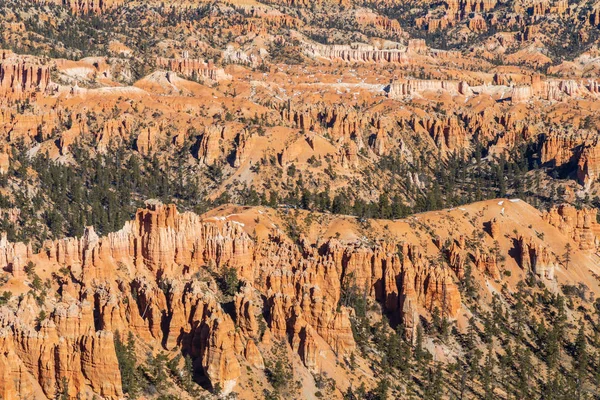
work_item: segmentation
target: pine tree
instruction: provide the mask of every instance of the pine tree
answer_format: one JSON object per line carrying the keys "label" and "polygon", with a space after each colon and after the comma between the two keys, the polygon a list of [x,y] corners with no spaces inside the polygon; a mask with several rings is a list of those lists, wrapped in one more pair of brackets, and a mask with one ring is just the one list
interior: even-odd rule
{"label": "pine tree", "polygon": [[70,399],[69,392],[69,383],[66,377],[62,377],[60,387],[61,387],[59,399],[62,400],[68,400]]}
{"label": "pine tree", "polygon": [[517,369],[517,391],[519,398],[524,399],[530,398],[531,394],[531,377],[533,373],[533,366],[531,358],[531,354],[529,350],[525,348],[521,348],[517,353],[518,364]]}
{"label": "pine tree", "polygon": [[388,398],[388,394],[390,386],[390,381],[386,378],[382,378],[384,379],[379,380],[377,385],[374,391],[374,396],[370,397],[374,400],[387,400]]}
{"label": "pine tree", "polygon": [[425,387],[424,398],[428,400],[441,400],[443,397],[443,373],[441,363],[435,363],[435,370],[429,369],[428,372],[428,380],[426,388]]}
{"label": "pine tree", "polygon": [[186,391],[191,394],[196,394],[196,386],[194,382],[194,373],[193,362],[190,356],[186,355],[184,358],[184,369],[182,378],[183,386]]}
{"label": "pine tree", "polygon": [[486,357],[485,364],[483,370],[483,378],[482,378],[484,390],[484,400],[492,400],[494,393],[494,385],[493,381],[494,373],[494,366],[495,364],[492,344],[490,343],[488,346],[488,351]]}
{"label": "pine tree", "polygon": [[115,350],[120,370],[123,390],[126,393],[132,398],[136,398],[140,388],[139,378],[136,366],[135,341],[133,334],[129,332],[127,343],[122,342],[119,332],[115,332],[114,338],[115,346]]}
{"label": "pine tree", "polygon": [[423,335],[423,329],[420,324],[417,327],[416,338],[414,352],[415,360],[420,364],[422,361],[424,357],[423,340],[424,340]]}
{"label": "pine tree", "polygon": [[349,385],[347,390],[344,394],[343,400],[358,400],[352,389],[351,385]]}
{"label": "pine tree", "polygon": [[563,261],[565,264],[565,268],[568,269],[571,261],[571,257],[572,247],[570,243],[567,243],[565,246],[565,252],[563,255]]}
{"label": "pine tree", "polygon": [[583,387],[584,387],[587,375],[588,362],[587,341],[585,333],[585,326],[584,322],[580,320],[579,323],[580,327],[574,344],[573,368],[574,368],[573,374],[575,378],[576,392],[576,398],[581,399],[583,395]]}

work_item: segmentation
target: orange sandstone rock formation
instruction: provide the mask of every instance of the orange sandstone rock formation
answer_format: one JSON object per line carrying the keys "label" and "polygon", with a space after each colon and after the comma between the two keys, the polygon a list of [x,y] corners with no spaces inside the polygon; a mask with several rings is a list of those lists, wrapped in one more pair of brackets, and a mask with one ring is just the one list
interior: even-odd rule
{"label": "orange sandstone rock formation", "polygon": [[180,58],[169,59],[160,57],[156,59],[157,68],[167,69],[180,74],[186,77],[198,80],[203,79],[209,79],[214,81],[227,80],[231,80],[231,75],[226,74],[222,68],[215,67],[213,63],[209,62],[207,63],[201,60],[195,59],[191,59],[184,55],[184,57]]}

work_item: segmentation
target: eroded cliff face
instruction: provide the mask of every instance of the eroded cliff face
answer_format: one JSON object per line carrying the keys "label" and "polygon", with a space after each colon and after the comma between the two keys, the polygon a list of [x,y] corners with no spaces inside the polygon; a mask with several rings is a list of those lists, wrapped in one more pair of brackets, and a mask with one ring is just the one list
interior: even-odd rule
{"label": "eroded cliff face", "polygon": [[[63,377],[67,379],[69,393],[98,394],[106,398],[119,398],[122,394],[112,335],[131,331],[144,342],[157,344],[167,349],[179,348],[200,361],[203,371],[213,386],[217,384],[226,392],[233,391],[240,376],[240,362],[245,359],[253,365],[263,366],[262,356],[255,343],[264,335],[259,326],[265,318],[269,335],[288,342],[309,370],[319,372],[324,361],[332,357],[342,359],[355,350],[348,309],[340,303],[342,288],[351,278],[399,321],[407,319],[407,326],[414,324],[414,309],[443,308],[450,318],[456,317],[462,303],[452,271],[423,257],[418,247],[391,245],[366,246],[344,244],[335,239],[313,244],[304,241],[301,249],[281,235],[258,241],[251,238],[238,222],[205,222],[199,216],[189,213],[180,214],[172,205],[150,204],[120,231],[99,238],[90,227],[82,238],[45,242],[42,252],[35,254],[25,245],[1,242],[2,265],[15,279],[27,281],[26,265],[31,262],[52,272],[58,296],[35,301],[35,294],[29,294],[10,307],[1,307],[3,362],[10,364],[0,381],[3,393],[13,393],[16,398],[25,398],[34,391],[52,399],[62,388]],[[195,274],[210,267],[217,271],[233,267],[245,284],[235,298],[235,313],[227,314],[218,300],[216,288],[195,278]],[[39,322],[42,310],[48,317]]]}
{"label": "eroded cliff face", "polygon": [[[123,396],[113,335],[133,333],[141,349],[179,351],[192,357],[200,373],[225,393],[236,391],[244,375],[244,366],[263,371],[272,343],[284,343],[307,370],[315,374],[331,371],[333,360],[343,363],[358,351],[350,321],[356,311],[348,306],[348,295],[363,296],[372,304],[379,304],[391,323],[404,327],[407,337],[413,340],[421,320],[439,312],[451,322],[466,317],[460,289],[461,281],[474,278],[497,286],[508,282],[504,270],[554,283],[579,269],[580,256],[598,249],[596,210],[560,206],[542,214],[517,200],[501,200],[448,211],[428,213],[402,221],[383,221],[391,234],[386,240],[351,239],[355,231],[310,238],[302,235],[295,244],[277,227],[285,221],[276,219],[274,210],[246,209],[214,211],[203,217],[152,201],[119,231],[100,237],[89,227],[82,237],[47,241],[38,254],[25,244],[0,241],[0,262],[9,285],[24,295],[11,298],[0,310],[0,393],[6,398],[55,398],[58,392],[90,399],[95,395],[114,400]],[[226,295],[211,276],[218,276],[231,269],[242,282],[234,294]],[[571,266],[566,265],[561,256],[565,243],[574,243]]]}
{"label": "eroded cliff face", "polygon": [[66,7],[74,14],[100,14],[116,7],[123,5],[126,2],[123,0],[34,0],[41,4],[51,4],[60,5]]}
{"label": "eroded cliff face", "polygon": [[44,92],[47,88],[50,82],[50,69],[48,65],[44,65],[35,57],[27,57],[17,56],[10,51],[0,50],[0,93],[7,98],[20,99],[26,95],[36,92]]}
{"label": "eroded cliff face", "polygon": [[213,81],[228,80],[232,79],[231,75],[226,74],[222,68],[216,68],[212,62],[206,62],[202,60],[195,59],[191,59],[184,55],[183,57],[170,59],[158,57],[156,63],[159,68],[163,68],[181,74],[186,77],[198,80],[203,79],[208,79]]}

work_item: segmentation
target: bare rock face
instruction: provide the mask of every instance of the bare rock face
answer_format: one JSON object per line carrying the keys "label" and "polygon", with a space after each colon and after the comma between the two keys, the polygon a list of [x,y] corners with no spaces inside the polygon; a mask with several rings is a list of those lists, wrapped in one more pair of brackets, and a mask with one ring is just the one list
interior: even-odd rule
{"label": "bare rock face", "polygon": [[206,127],[200,143],[200,147],[198,153],[198,157],[199,161],[207,165],[211,165],[221,156],[221,150],[220,141],[222,138],[224,128],[217,126],[210,126]]}
{"label": "bare rock face", "polygon": [[124,4],[124,0],[35,0],[39,3],[46,4],[54,4],[61,5],[68,8],[73,14],[92,14],[90,13],[100,14],[123,4]]}
{"label": "bare rock face", "polygon": [[487,29],[487,24],[485,20],[481,15],[477,14],[474,17],[469,20],[469,24],[468,25],[470,30],[474,32],[485,32]]}
{"label": "bare rock face", "polygon": [[360,25],[371,25],[375,27],[380,31],[388,34],[389,35],[398,35],[402,33],[402,28],[397,20],[392,20],[384,16],[369,12],[365,10],[357,11],[355,17],[357,21]]}
{"label": "bare rock face", "polygon": [[388,137],[387,133],[380,129],[375,138],[373,142],[373,149],[375,153],[379,156],[383,156],[386,155],[387,151],[388,141]]}
{"label": "bare rock face", "polygon": [[365,130],[378,128],[381,124],[377,116],[364,113],[359,113],[353,108],[346,107],[341,105],[327,105],[323,104],[306,106],[302,105],[298,106],[291,104],[290,107],[282,109],[281,114],[282,118],[294,127],[307,131],[318,132],[324,134],[328,134],[335,142],[361,135],[361,130]]}
{"label": "bare rock face", "polygon": [[[41,389],[49,398],[54,396],[65,376],[68,380],[70,393],[95,393],[111,399],[122,396],[112,332],[131,332],[145,343],[153,343],[166,349],[181,348],[195,359],[213,386],[218,384],[226,394],[234,389],[241,374],[240,363],[244,360],[257,369],[265,368],[259,344],[272,336],[287,341],[310,371],[320,372],[325,359],[332,357],[344,358],[356,350],[348,309],[342,297],[343,288],[360,284],[367,296],[381,302],[398,322],[403,322],[409,337],[413,337],[420,315],[438,308],[451,319],[458,315],[461,303],[454,271],[425,257],[417,245],[382,243],[372,247],[359,243],[341,242],[335,239],[312,244],[304,240],[301,249],[286,238],[274,236],[255,242],[243,229],[241,224],[231,221],[205,222],[195,214],[178,212],[174,206],[150,202],[121,230],[100,238],[90,227],[80,239],[68,238],[44,243],[42,252],[34,255],[26,245],[8,243],[5,237],[0,243],[0,265],[16,277],[24,275],[22,268],[29,260],[52,269],[67,268],[76,280],[66,277],[59,279],[61,301],[36,304],[31,294],[15,309],[0,306],[0,362],[15,366],[0,375],[0,390],[22,397]],[[215,286],[192,277],[208,265],[217,272],[226,266],[234,267],[244,284],[233,298],[233,317],[224,311],[217,299]],[[493,259],[480,254],[476,259],[481,269],[494,276]],[[25,374],[31,385],[11,386],[12,376]],[[44,308],[50,317],[37,327],[34,318]]]}
{"label": "bare rock face", "polygon": [[577,179],[587,190],[593,182],[597,180],[600,175],[600,160],[599,145],[594,133],[588,131],[570,132],[551,132],[544,140],[541,154],[542,158],[542,162],[557,168],[565,166],[572,163],[577,165],[576,173]]}
{"label": "bare rock face", "polygon": [[141,154],[148,155],[155,151],[159,135],[159,131],[157,127],[153,126],[149,126],[141,130],[136,140],[136,145],[137,149]]}
{"label": "bare rock face", "polygon": [[407,52],[411,53],[420,54],[426,54],[428,51],[428,47],[425,40],[423,39],[409,39],[408,43]]}
{"label": "bare rock face", "polygon": [[497,259],[495,255],[486,253],[478,250],[475,253],[475,265],[477,269],[485,273],[494,279],[500,279],[500,273],[497,262]]}
{"label": "bare rock face", "polygon": [[[55,398],[61,386],[63,377],[68,379],[68,391],[71,395],[90,393],[96,393],[108,399],[118,399],[123,395],[117,359],[114,348],[113,333],[105,331],[94,331],[92,310],[88,303],[80,306],[74,303],[70,305],[59,303],[49,319],[41,322],[39,330],[33,329],[25,323],[28,319],[22,315],[30,312],[38,306],[30,303],[21,305],[19,318],[4,308],[0,317],[3,333],[0,339],[0,351],[14,361],[5,371],[4,390],[0,381],[0,391],[11,392],[15,395],[9,398],[26,398],[30,393],[42,392],[47,398]],[[18,375],[20,384],[15,386],[9,377]]]}
{"label": "bare rock face", "polygon": [[513,88],[512,90],[511,97],[512,101],[516,103],[521,102],[525,102],[531,99],[533,95],[533,91],[531,87],[532,86],[525,85],[521,85],[523,86],[518,86]]}
{"label": "bare rock face", "polygon": [[[102,152],[106,152],[109,148],[111,141],[118,141],[116,140],[125,141],[129,138],[133,129],[131,120],[126,118],[122,118],[118,119],[112,119],[107,121],[102,128],[96,135],[97,147],[98,151]],[[137,136],[141,140],[140,145],[145,146],[143,137]]]}
{"label": "bare rock face", "polygon": [[236,322],[244,336],[250,338],[259,339],[260,334],[260,330],[258,321],[262,318],[262,309],[263,305],[259,293],[257,293],[248,285],[244,285],[239,293],[235,297],[235,304]]}
{"label": "bare rock face", "polygon": [[212,62],[206,62],[202,60],[188,58],[186,54],[181,58],[177,58],[171,59],[160,57],[156,60],[157,67],[178,73],[188,78],[191,78],[196,80],[207,79],[214,81],[231,80],[231,76],[225,73],[224,69],[215,67]]}
{"label": "bare rock face", "polygon": [[554,276],[555,262],[549,250],[545,245],[538,243],[531,237],[527,238],[521,235],[517,241],[518,244],[517,249],[519,253],[519,265],[528,273],[534,274],[542,278],[553,279]]}
{"label": "bare rock face", "polygon": [[598,232],[597,214],[597,210],[593,208],[584,208],[579,210],[572,206],[566,205],[557,206],[552,208],[542,216],[547,222],[556,227],[564,234],[578,244],[581,250],[594,250],[597,246],[597,241],[596,232]]}
{"label": "bare rock face", "polygon": [[358,151],[358,147],[354,141],[349,141],[342,149],[341,158],[342,164],[344,168],[355,168],[359,165]]}
{"label": "bare rock face", "polygon": [[561,15],[565,13],[568,8],[568,1],[560,0],[552,4],[548,1],[541,1],[537,2],[530,6],[528,10],[534,18],[538,18],[543,16],[547,14],[554,14]]}
{"label": "bare rock face", "polygon": [[243,131],[238,134],[237,140],[237,144],[235,152],[234,168],[238,168],[245,162],[248,157],[249,150],[249,144],[251,137],[248,132],[244,129]]}
{"label": "bare rock face", "polygon": [[3,233],[0,238],[0,264],[6,267],[6,269],[10,270],[15,277],[21,277],[24,273],[23,271],[26,261],[33,253],[30,245],[26,245],[23,243],[12,243],[8,241],[6,233]]}
{"label": "bare rock face", "polygon": [[446,91],[455,94],[459,92],[459,86],[458,82],[435,80],[406,79],[408,80],[400,80],[392,83],[389,88],[388,96],[391,98],[400,98],[414,94],[420,94],[426,91]]}
{"label": "bare rock face", "polygon": [[48,87],[50,83],[50,70],[49,66],[41,64],[39,60],[34,57],[26,56],[18,56],[9,51],[0,50],[0,93],[6,96],[19,99],[26,95],[32,94],[36,92],[44,92]]}
{"label": "bare rock face", "polygon": [[244,356],[249,363],[254,367],[260,369],[264,369],[265,367],[263,358],[257,346],[253,340],[249,340],[246,345]]}
{"label": "bare rock face", "polygon": [[435,18],[428,14],[427,16],[417,18],[415,22],[418,29],[426,30],[430,33],[433,33],[437,31],[445,29],[455,25],[456,22],[454,14],[446,14],[439,18]]}
{"label": "bare rock face", "polygon": [[577,164],[577,177],[580,183],[587,186],[598,178],[600,173],[600,144],[597,142],[594,143],[584,148]]}
{"label": "bare rock face", "polygon": [[223,315],[216,314],[212,315],[206,320],[199,333],[200,337],[200,355],[205,372],[209,377],[213,385],[219,384],[222,388],[223,392],[228,393],[232,391],[236,384],[237,379],[240,375],[240,367],[234,352],[233,343],[234,325],[230,318]]}
{"label": "bare rock face", "polygon": [[393,63],[408,64],[411,58],[407,53],[405,49],[380,49],[367,45],[321,45],[311,44],[306,46],[305,51],[309,56],[318,57],[334,60],[348,62],[363,62],[386,63]]}
{"label": "bare rock face", "polygon": [[550,163],[555,167],[560,167],[572,161],[573,158],[577,156],[576,148],[586,140],[586,139],[577,135],[551,134],[546,139],[543,144],[541,155],[541,159],[542,163]]}
{"label": "bare rock face", "polygon": [[496,217],[490,222],[490,233],[491,237],[495,240],[497,240],[500,238],[501,232],[500,224]]}

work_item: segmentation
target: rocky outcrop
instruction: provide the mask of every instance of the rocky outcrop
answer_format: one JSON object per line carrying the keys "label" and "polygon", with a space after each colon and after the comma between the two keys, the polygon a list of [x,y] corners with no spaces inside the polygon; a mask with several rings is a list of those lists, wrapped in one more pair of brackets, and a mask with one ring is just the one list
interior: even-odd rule
{"label": "rocky outcrop", "polygon": [[576,209],[575,207],[568,205],[561,205],[552,208],[543,214],[544,220],[556,227],[564,234],[578,244],[580,250],[591,250],[596,249],[598,242],[596,235],[599,225],[597,222],[597,210],[593,208]]}
{"label": "rocky outcrop", "polygon": [[525,102],[529,100],[533,97],[533,90],[531,86],[525,85],[520,85],[522,86],[517,86],[512,89],[510,96],[512,101],[516,103],[523,102]]}
{"label": "rocky outcrop", "polygon": [[588,19],[589,23],[593,26],[599,26],[600,24],[600,7],[596,6],[589,12]]}
{"label": "rocky outcrop", "polygon": [[426,91],[446,91],[455,94],[459,93],[459,83],[451,81],[424,80],[410,79],[400,80],[394,82],[389,85],[388,94],[389,98],[401,98],[405,96],[409,96],[415,94],[421,94]]}
{"label": "rocky outcrop", "polygon": [[545,139],[542,146],[541,155],[541,162],[552,167],[559,168],[568,164],[579,161],[580,151],[579,147],[587,141],[587,135],[581,135],[569,133],[555,132],[551,132]]}
{"label": "rocky outcrop", "polygon": [[415,24],[417,28],[422,30],[426,30],[430,33],[434,33],[438,31],[446,29],[455,25],[455,19],[452,14],[448,14],[439,18],[435,18],[429,15],[423,16],[425,17],[420,17],[415,20]]}
{"label": "rocky outcrop", "polygon": [[600,176],[600,143],[594,140],[594,143],[584,147],[577,163],[577,178],[579,182],[585,186],[589,186],[593,182]]}
{"label": "rocky outcrop", "polygon": [[490,223],[490,235],[494,240],[498,240],[500,238],[501,232],[501,225],[497,218],[494,218]]}
{"label": "rocky outcrop", "polygon": [[219,159],[221,155],[221,148],[220,144],[223,137],[224,127],[220,126],[206,126],[201,139],[200,146],[198,152],[198,158],[200,162],[209,165],[215,164],[215,161]]}
{"label": "rocky outcrop", "polygon": [[485,13],[490,11],[494,9],[497,4],[497,0],[448,0],[445,1],[447,12],[446,10],[446,14],[451,17],[460,20],[464,19],[468,15],[474,13]]}
{"label": "rocky outcrop", "polygon": [[[133,130],[133,125],[131,119],[123,117],[119,119],[111,119],[105,122],[101,130],[96,133],[96,147],[98,151],[103,152],[107,151],[112,143],[119,142],[124,143],[130,136]],[[149,141],[152,139],[150,134],[144,137],[141,132],[139,137],[138,135],[139,144],[144,150],[142,151],[147,151],[151,145]]]}
{"label": "rocky outcrop", "polygon": [[[5,267],[22,257],[42,263],[64,267],[79,275],[81,284],[95,291],[93,303],[86,303],[81,297],[68,314],[55,307],[53,321],[62,334],[83,335],[84,350],[80,354],[84,360],[94,355],[99,343],[112,342],[112,338],[100,332],[132,331],[146,342],[157,342],[168,349],[180,346],[200,361],[203,369],[213,385],[218,383],[226,392],[232,390],[240,373],[235,347],[235,323],[216,301],[209,286],[198,281],[181,282],[173,278],[184,272],[197,270],[203,265],[212,264],[218,269],[225,265],[233,266],[251,283],[261,264],[270,262],[274,249],[282,246],[277,242],[269,243],[259,251],[237,223],[226,223],[221,227],[211,223],[204,223],[194,214],[179,214],[174,207],[149,202],[147,209],[139,210],[135,220],[129,223],[120,231],[101,238],[89,228],[81,239],[66,239],[44,243],[44,252],[34,255],[25,247],[4,243]],[[347,309],[335,311],[341,295],[340,280],[341,266],[336,263],[334,253],[319,257],[313,251],[311,258],[305,258],[290,244],[285,246],[281,261],[271,267],[263,289],[267,296],[271,316],[268,322],[274,334],[292,338],[291,343],[308,365],[317,368],[317,356],[325,345],[341,357],[353,351],[355,347]],[[263,317],[260,297],[247,285],[236,297],[236,322],[245,341],[259,339],[260,321]],[[116,380],[102,375],[102,363],[88,367],[83,363],[82,374],[98,374],[102,379],[90,385],[92,391],[108,397],[119,395],[120,388],[107,389],[103,386]],[[139,276],[128,284],[114,279],[120,270],[144,270],[161,277],[160,282]],[[55,381],[66,375],[61,372],[52,379],[37,375],[35,380],[55,391]],[[250,347],[246,352],[254,365],[261,366],[260,360],[251,345],[245,344]],[[88,320],[72,327],[70,314]],[[64,292],[76,293],[65,287]],[[99,286],[95,282],[106,282]]]}
{"label": "rocky outcrop", "polygon": [[368,26],[374,26],[376,29],[389,35],[398,35],[402,33],[402,29],[398,21],[394,19],[390,19],[384,16],[380,15],[365,10],[361,10],[356,12],[355,18],[359,25]]}
{"label": "rocky outcrop", "polygon": [[18,99],[28,94],[32,94],[36,92],[44,92],[48,87],[50,83],[50,70],[49,66],[41,64],[39,60],[34,57],[28,56],[18,56],[9,51],[0,50],[0,93],[6,96],[13,97]]}
{"label": "rocky outcrop", "polygon": [[516,249],[517,247],[519,265],[527,273],[534,274],[541,278],[554,279],[555,261],[556,261],[547,247],[542,244],[537,243],[533,238],[527,238],[523,236],[518,236]]}
{"label": "rocky outcrop", "polygon": [[191,78],[195,80],[199,80],[208,79],[213,81],[230,80],[232,79],[231,75],[226,74],[222,68],[218,68],[211,62],[206,62],[202,60],[188,58],[187,54],[185,54],[180,58],[175,58],[171,59],[160,57],[156,59],[157,68],[165,69],[182,75],[187,78]]}
{"label": "rocky outcrop", "polygon": [[576,169],[576,175],[578,182],[588,189],[592,183],[598,179],[600,172],[600,160],[599,145],[594,133],[586,130],[572,132],[558,131],[551,132],[544,138],[541,153],[541,159],[544,164],[556,168],[563,168],[567,167]]}
{"label": "rocky outcrop", "polygon": [[156,151],[158,143],[158,139],[160,135],[159,130],[156,126],[149,126],[141,129],[137,137],[136,142],[136,147],[139,152],[144,155],[149,155]]}
{"label": "rocky outcrop", "polygon": [[[216,388],[217,384],[226,392],[234,391],[247,369],[263,369],[272,337],[287,344],[306,368],[315,373],[324,372],[333,360],[348,358],[357,348],[351,328],[352,306],[358,297],[366,299],[368,304],[378,303],[393,323],[402,326],[413,340],[421,318],[429,318],[436,309],[451,321],[461,314],[461,295],[457,287],[469,265],[476,279],[482,276],[494,286],[500,280],[499,257],[508,244],[500,232],[503,218],[520,218],[525,209],[520,202],[488,202],[478,209],[487,214],[485,220],[458,209],[422,215],[410,221],[431,225],[411,229],[410,222],[395,221],[415,233],[451,220],[454,227],[487,225],[482,221],[490,221],[490,235],[500,242],[497,249],[480,245],[493,242],[489,237],[458,235],[442,226],[437,236],[420,244],[406,242],[323,239],[312,242],[303,237],[293,242],[274,226],[267,234],[250,236],[259,229],[235,221],[269,220],[269,211],[238,213],[220,216],[218,209],[204,217],[180,212],[173,206],[150,201],[122,230],[100,237],[89,227],[82,237],[44,242],[41,253],[33,253],[27,246],[8,243],[5,238],[0,244],[0,266],[14,278],[26,279],[23,267],[13,269],[11,264],[24,266],[30,261],[53,273],[56,296],[40,302],[34,298],[35,291],[0,308],[0,353],[0,365],[11,365],[7,371],[0,370],[0,390],[25,398],[39,389],[52,398],[66,376],[71,393],[94,393],[109,398],[119,398],[121,388],[115,384],[113,335],[133,333],[139,345],[191,355],[195,366]],[[542,217],[585,250],[595,249],[595,211],[563,207],[551,210]],[[515,249],[511,253],[525,272],[552,281],[558,257],[544,243],[542,235],[514,237]],[[231,293],[220,292],[213,277],[232,269],[242,283]],[[550,233],[536,210],[530,207],[539,227]],[[30,383],[16,387],[10,383],[16,375]],[[35,321],[42,309],[49,315],[45,321]],[[70,351],[64,362],[62,345]],[[42,341],[55,347],[41,347]]]}
{"label": "rocky outcrop", "polygon": [[46,4],[52,4],[61,5],[69,9],[73,14],[92,14],[90,13],[100,14],[124,4],[124,0],[35,0],[39,3]]}
{"label": "rocky outcrop", "polygon": [[54,398],[61,392],[67,392],[74,398],[78,393],[90,397],[94,393],[108,399],[119,399],[123,394],[112,332],[94,331],[93,314],[89,303],[58,303],[49,319],[40,321],[38,329],[33,328],[27,323],[35,318],[33,311],[40,309],[29,295],[19,305],[18,311],[14,314],[6,308],[0,309],[0,353],[13,360],[4,372],[8,376],[19,376],[17,384],[12,386],[13,398],[26,398],[36,392],[41,392],[48,398]]}
{"label": "rocky outcrop", "polygon": [[476,32],[485,32],[487,29],[487,24],[484,18],[480,15],[475,15],[474,17],[469,20],[468,26],[471,31]]}
{"label": "rocky outcrop", "polygon": [[249,155],[249,142],[251,139],[250,135],[245,129],[238,134],[236,147],[235,152],[234,167],[239,168],[247,159]]}
{"label": "rocky outcrop", "polygon": [[423,39],[409,39],[408,42],[407,51],[408,53],[419,54],[426,54],[429,50],[425,40]]}
{"label": "rocky outcrop", "polygon": [[[41,253],[34,254],[26,245],[8,243],[5,237],[0,244],[0,265],[15,277],[24,276],[23,267],[30,261],[55,271],[69,271],[56,279],[59,300],[36,302],[30,294],[26,304],[0,307],[1,354],[0,363],[16,357],[18,362],[0,377],[0,383],[14,375],[27,374],[33,383],[16,388],[4,383],[5,393],[16,389],[22,399],[39,387],[49,397],[54,396],[64,378],[68,380],[70,393],[94,393],[110,399],[121,396],[113,339],[114,332],[132,332],[141,342],[171,350],[179,348],[192,357],[213,386],[219,385],[226,394],[234,389],[241,374],[241,361],[260,369],[264,363],[258,343],[270,335],[287,341],[310,371],[320,372],[326,358],[347,356],[356,350],[351,324],[348,293],[361,293],[382,304],[395,322],[402,322],[412,338],[421,315],[438,308],[450,319],[456,318],[462,304],[454,271],[445,264],[426,257],[417,245],[382,243],[372,246],[357,242],[343,242],[333,239],[311,244],[303,238],[300,248],[287,238],[273,234],[260,240],[251,238],[240,223],[219,218],[205,221],[193,213],[179,213],[173,205],[148,202],[122,230],[100,237],[89,227],[82,237],[44,242]],[[233,314],[227,314],[217,299],[217,289],[213,282],[199,280],[197,276],[208,269],[216,273],[232,266],[243,283],[232,302]],[[477,263],[483,271],[492,274],[492,259],[476,255]],[[35,319],[41,309],[51,317],[37,326]]]}
{"label": "rocky outcrop", "polygon": [[24,273],[23,270],[27,260],[33,253],[30,245],[26,245],[23,243],[12,243],[8,241],[6,232],[3,232],[0,238],[0,264],[4,268],[11,271],[14,277],[22,277]]}
{"label": "rocky outcrop", "polygon": [[350,62],[398,63],[403,64],[409,64],[410,58],[405,49],[379,49],[369,45],[323,45],[311,44],[305,46],[305,51],[309,56],[318,57],[339,61]]}
{"label": "rocky outcrop", "polygon": [[567,0],[560,0],[556,1],[552,4],[546,0],[536,2],[531,6],[527,10],[530,15],[537,19],[547,14],[554,14],[561,15],[565,14],[568,10],[569,4]]}
{"label": "rocky outcrop", "polygon": [[377,118],[366,113],[360,113],[352,107],[347,107],[340,105],[331,105],[319,104],[306,106],[291,104],[290,107],[282,108],[281,115],[284,120],[296,128],[307,131],[317,132],[329,135],[335,142],[345,139],[360,135],[361,131],[381,126]]}

